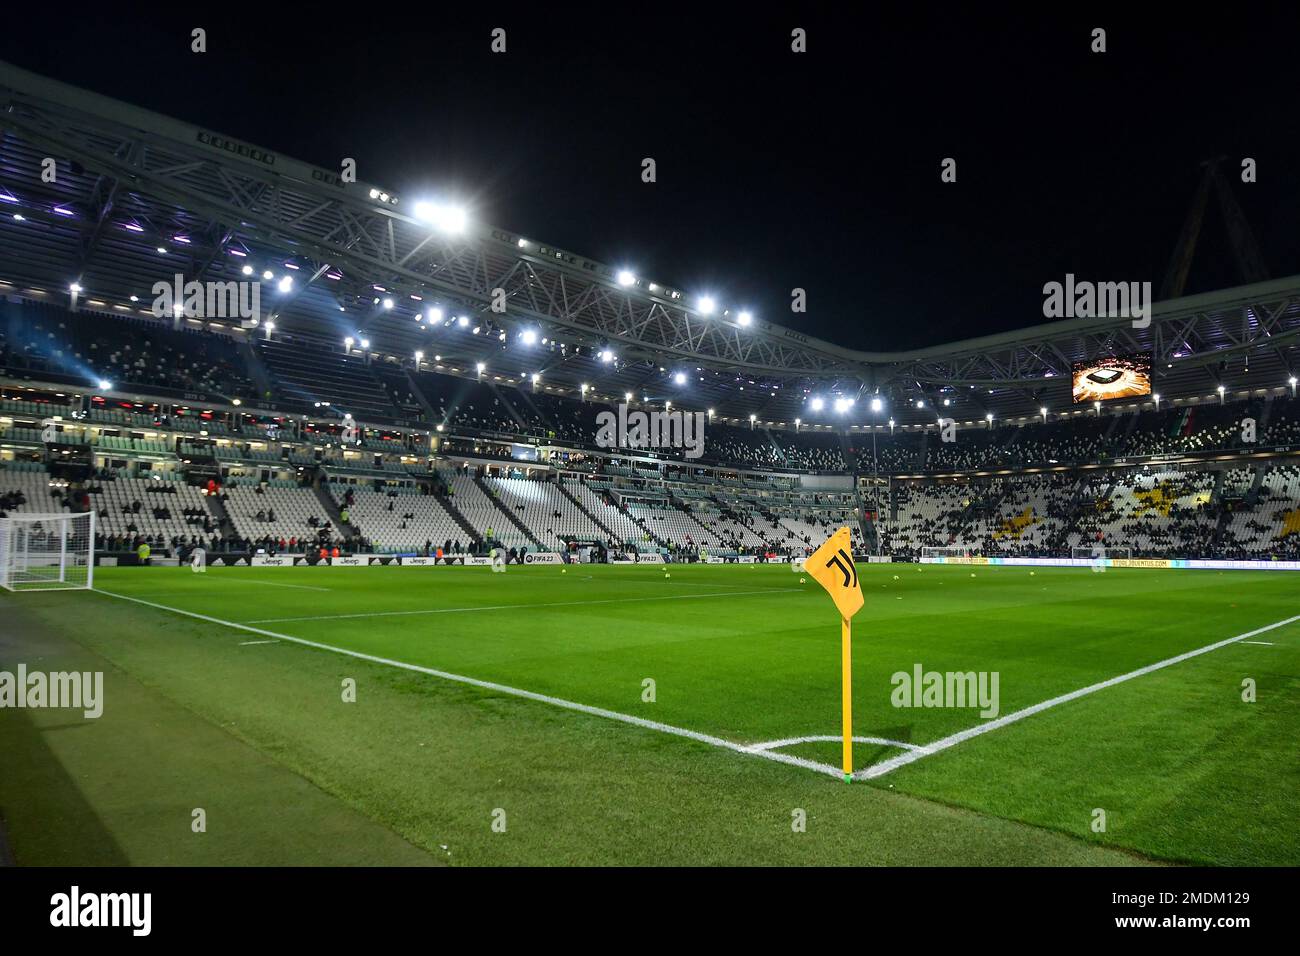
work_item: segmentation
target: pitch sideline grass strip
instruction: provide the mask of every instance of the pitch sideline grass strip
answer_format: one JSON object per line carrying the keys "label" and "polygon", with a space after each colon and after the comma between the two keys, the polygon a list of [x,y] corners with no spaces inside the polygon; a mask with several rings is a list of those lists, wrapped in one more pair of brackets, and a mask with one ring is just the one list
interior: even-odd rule
{"label": "pitch sideline grass strip", "polygon": [[[838,767],[768,749],[782,742],[760,742],[747,745],[697,731],[549,695],[288,635],[251,626],[259,622],[239,623],[96,588],[96,593],[215,624],[372,662],[429,675],[689,739],[748,756],[756,756],[838,778],[843,774]],[[1221,648],[1300,621],[1300,614],[1243,633],[1041,702],[983,724],[976,725],[936,741],[918,746],[854,774],[854,779],[874,779],[963,742],[1051,708]],[[406,612],[378,612],[370,614],[326,616],[330,619],[405,614],[424,614],[457,609],[438,609]],[[731,595],[694,595],[643,599],[661,600],[685,597],[735,596]],[[530,605],[509,605],[468,609],[479,610],[534,606]],[[621,599],[593,602],[560,602],[569,603],[624,603]],[[287,618],[270,620],[310,620],[316,618]],[[765,589],[761,594],[789,589]],[[896,742],[880,740],[896,747]]]}
{"label": "pitch sideline grass strip", "polygon": [[1000,728],[1059,705],[1233,644],[1299,621],[1299,614],[1226,639],[1204,646],[1047,700],[953,734],[881,762],[854,774],[856,779],[873,779],[889,773],[901,767],[950,748],[965,741]]}
{"label": "pitch sideline grass strip", "polygon": [[641,602],[702,599],[706,598],[748,596],[762,594],[800,592],[800,588],[766,588],[756,590],[646,597],[632,596],[610,599],[598,599],[577,601],[475,606],[395,611],[361,612],[341,614],[254,619],[243,623],[250,624],[279,623],[330,620],[341,620],[365,618],[417,616],[452,613],[581,606],[589,606]]}
{"label": "pitch sideline grass strip", "polygon": [[96,588],[96,593],[215,624],[388,666],[395,667],[563,708],[689,739],[749,756],[754,756],[810,770],[837,778],[841,777],[843,771],[830,765],[782,753],[765,750],[753,750],[747,745],[684,728],[523,689],[340,647],[259,628]]}

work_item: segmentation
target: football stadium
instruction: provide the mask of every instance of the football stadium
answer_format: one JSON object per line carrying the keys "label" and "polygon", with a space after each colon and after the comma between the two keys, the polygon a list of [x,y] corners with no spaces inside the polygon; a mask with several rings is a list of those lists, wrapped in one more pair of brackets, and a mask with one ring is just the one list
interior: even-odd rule
{"label": "football stadium", "polygon": [[[1207,162],[1163,284],[1060,274],[1043,310],[1004,330],[894,351],[868,351],[813,334],[796,304],[784,315],[488,222],[443,193],[411,191],[216,129],[0,61],[0,860],[30,866],[849,866],[1274,867],[1300,864],[1300,397],[1300,276],[1273,277],[1246,224],[1237,158]],[[1238,252],[1239,282],[1191,292],[1193,249],[1221,209]]]}

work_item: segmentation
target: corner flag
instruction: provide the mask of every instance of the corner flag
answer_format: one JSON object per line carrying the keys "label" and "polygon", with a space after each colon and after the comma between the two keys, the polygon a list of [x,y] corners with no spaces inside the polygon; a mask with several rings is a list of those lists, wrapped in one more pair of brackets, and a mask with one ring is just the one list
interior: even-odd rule
{"label": "corner flag", "polygon": [[851,669],[851,619],[862,607],[864,602],[851,552],[851,535],[848,527],[843,527],[836,532],[805,561],[806,570],[828,592],[835,604],[841,620],[841,631],[843,770],[846,783],[851,780],[853,771],[852,746]]}
{"label": "corner flag", "polygon": [[859,611],[864,603],[851,553],[851,537],[848,527],[843,527],[836,532],[805,561],[805,568],[831,596],[842,618],[849,619]]}

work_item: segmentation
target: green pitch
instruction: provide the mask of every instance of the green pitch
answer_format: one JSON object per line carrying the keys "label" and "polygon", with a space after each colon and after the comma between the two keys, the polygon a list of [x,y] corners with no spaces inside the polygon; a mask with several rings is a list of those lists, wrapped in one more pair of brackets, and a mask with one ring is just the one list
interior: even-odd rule
{"label": "green pitch", "polygon": [[[1293,622],[963,737],[954,736],[1059,697],[1293,617],[1300,585],[1294,574],[1114,569],[1103,575],[1084,570],[860,565],[866,605],[854,622],[854,695],[857,781],[839,779],[839,622],[825,593],[784,566],[628,567],[428,568],[290,569],[99,569],[96,593],[5,595],[0,602],[11,632],[0,643],[0,669],[73,667],[106,671],[105,715],[97,721],[70,720],[66,711],[0,711],[0,809],[17,862],[609,864],[1109,864],[1171,861],[1245,865],[1299,863],[1300,622]],[[996,707],[900,705],[895,674],[996,674]],[[191,833],[192,808],[206,809],[207,832]]]}

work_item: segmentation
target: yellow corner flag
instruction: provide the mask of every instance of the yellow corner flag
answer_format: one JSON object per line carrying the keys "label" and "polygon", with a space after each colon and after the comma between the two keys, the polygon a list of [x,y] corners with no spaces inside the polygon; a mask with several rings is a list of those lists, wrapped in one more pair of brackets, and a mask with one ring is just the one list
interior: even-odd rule
{"label": "yellow corner flag", "polygon": [[805,568],[830,595],[836,605],[841,621],[841,631],[843,770],[846,783],[852,779],[853,767],[852,750],[851,665],[851,619],[862,607],[864,602],[851,552],[851,535],[848,527],[843,527],[835,533],[805,561]]}

